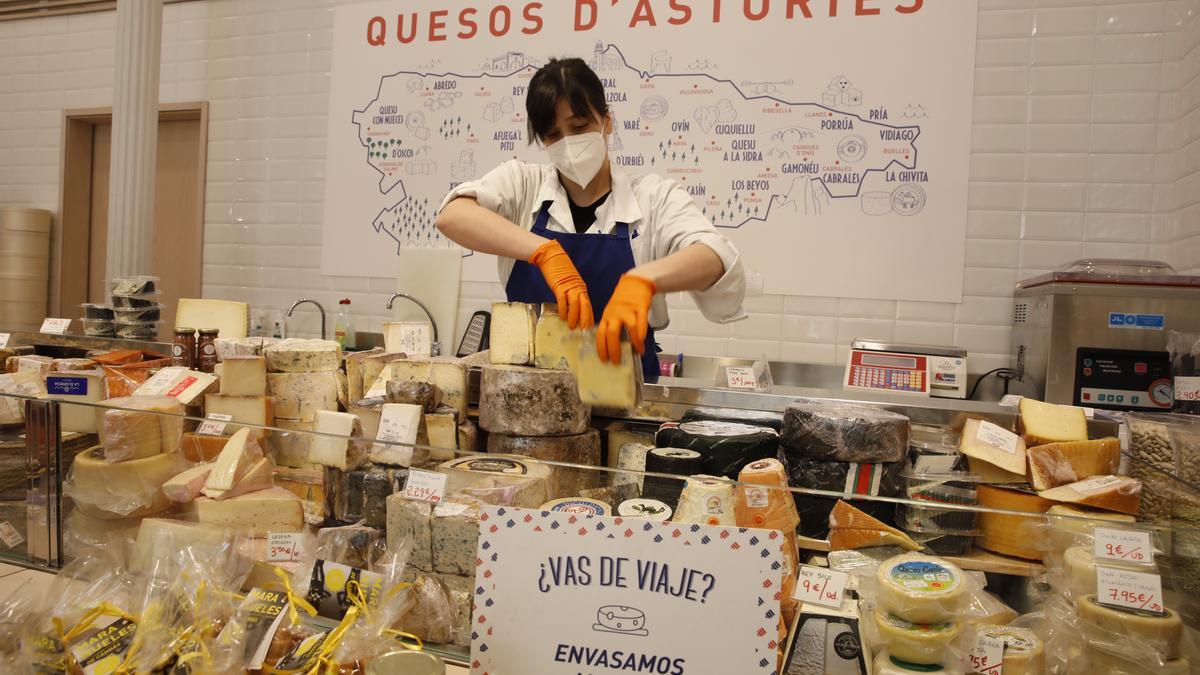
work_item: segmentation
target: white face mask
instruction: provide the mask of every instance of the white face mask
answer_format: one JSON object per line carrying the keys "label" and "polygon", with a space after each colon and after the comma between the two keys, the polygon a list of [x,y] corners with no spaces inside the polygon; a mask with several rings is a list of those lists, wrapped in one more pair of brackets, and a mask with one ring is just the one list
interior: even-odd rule
{"label": "white face mask", "polygon": [[606,155],[606,142],[601,132],[589,132],[582,134],[567,136],[547,147],[547,151],[554,166],[566,177],[577,184],[586,188],[594,179],[603,165]]}

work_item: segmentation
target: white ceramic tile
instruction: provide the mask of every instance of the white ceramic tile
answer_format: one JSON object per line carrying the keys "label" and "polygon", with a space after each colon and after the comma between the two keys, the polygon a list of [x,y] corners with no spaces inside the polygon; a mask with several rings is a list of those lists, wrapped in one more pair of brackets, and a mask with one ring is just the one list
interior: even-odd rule
{"label": "white ceramic tile", "polygon": [[1022,239],[1060,241],[1065,240],[1076,240],[1081,238],[1084,230],[1084,221],[1083,214],[1075,212],[1026,212],[1024,216],[1024,220],[1021,235]]}
{"label": "white ceramic tile", "polygon": [[791,342],[782,342],[780,352],[780,359],[784,361],[803,363],[815,363],[826,364],[837,363],[836,358],[837,350],[835,344]]}
{"label": "white ceramic tile", "polygon": [[788,315],[781,318],[781,336],[783,340],[811,343],[833,343],[837,340],[838,323],[836,318],[831,316],[816,316]]}

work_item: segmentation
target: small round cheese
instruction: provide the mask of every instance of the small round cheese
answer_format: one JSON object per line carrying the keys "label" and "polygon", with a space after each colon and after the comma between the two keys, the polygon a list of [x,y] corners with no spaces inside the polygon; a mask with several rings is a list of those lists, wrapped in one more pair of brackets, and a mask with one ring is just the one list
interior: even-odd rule
{"label": "small round cheese", "polygon": [[1026,628],[1007,626],[992,626],[981,630],[980,636],[1000,639],[1004,646],[1002,667],[1004,675],[1043,675],[1045,670],[1044,642],[1032,631]]}
{"label": "small round cheese", "polygon": [[914,673],[941,673],[948,674],[952,672],[939,665],[925,665],[913,664],[895,658],[885,649],[874,658],[873,675],[910,675]]}
{"label": "small round cheese", "polygon": [[1135,639],[1158,652],[1163,659],[1173,659],[1180,656],[1180,644],[1183,634],[1183,624],[1178,614],[1168,608],[1164,616],[1150,612],[1128,609],[1118,609],[1099,604],[1093,594],[1078,600],[1078,613],[1086,639],[1090,634],[1103,641],[1106,634],[1114,633]]}
{"label": "small round cheese", "polygon": [[607,516],[612,515],[612,510],[610,505],[602,501],[583,498],[562,498],[547,502],[541,506],[541,510],[555,512],[589,516]]}
{"label": "small round cheese", "polygon": [[618,515],[623,517],[644,518],[654,520],[667,521],[671,519],[673,512],[668,505],[658,500],[637,498],[623,501],[618,507]]}
{"label": "small round cheese", "polygon": [[878,568],[876,574],[877,590],[879,606],[897,617],[914,623],[927,624],[951,621],[956,618],[966,599],[963,571],[952,563],[940,558],[909,554],[895,557],[885,561]]}
{"label": "small round cheese", "polygon": [[947,659],[950,645],[961,632],[961,624],[948,622],[934,623],[915,623],[904,620],[892,613],[876,610],[875,618],[880,641],[894,659],[923,666],[943,663]]}

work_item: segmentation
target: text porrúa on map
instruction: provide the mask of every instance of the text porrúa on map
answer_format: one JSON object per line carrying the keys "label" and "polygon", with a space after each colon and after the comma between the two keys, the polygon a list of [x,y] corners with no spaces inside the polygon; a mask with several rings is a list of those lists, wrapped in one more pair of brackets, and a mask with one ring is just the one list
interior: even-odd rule
{"label": "text porr\u00faa on map", "polygon": [[[923,0],[631,0],[621,5],[595,0],[574,0],[572,29],[577,32],[588,31],[597,26],[601,12],[622,12],[619,18],[631,28],[653,28],[662,25],[680,26],[705,21],[715,24],[736,20],[755,22],[770,20],[796,21],[825,18],[878,16],[884,13],[911,15],[923,9]],[[365,29],[365,41],[372,46],[395,44],[407,45],[417,41],[438,42],[452,39],[467,40],[486,33],[498,38],[517,32],[529,35],[538,34],[546,24],[543,16],[544,2],[528,2],[523,4],[493,3],[463,8],[452,15],[451,9],[419,12],[399,12],[394,16],[375,16],[368,19]]]}

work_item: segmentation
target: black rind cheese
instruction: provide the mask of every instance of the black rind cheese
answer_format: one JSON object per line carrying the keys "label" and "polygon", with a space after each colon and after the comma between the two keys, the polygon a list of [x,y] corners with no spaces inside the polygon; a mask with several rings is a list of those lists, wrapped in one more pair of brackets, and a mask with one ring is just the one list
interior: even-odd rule
{"label": "black rind cheese", "polygon": [[696,451],[680,448],[655,448],[648,453],[646,459],[646,471],[680,476],[679,480],[645,475],[642,497],[662,501],[674,509],[677,505],[685,483],[684,477],[703,473],[703,456]]}
{"label": "black rind cheese", "polygon": [[783,426],[783,417],[781,413],[765,411],[724,408],[693,408],[685,412],[680,422],[707,421],[730,422],[770,428],[777,432],[781,431]]}
{"label": "black rind cheese", "polygon": [[332,467],[325,467],[326,504],[330,519],[336,523],[346,525],[362,521],[369,527],[382,528],[386,526],[386,498],[392,494],[403,491],[409,471],[405,468],[368,464],[358,469],[346,472]]}
{"label": "black rind cheese", "polygon": [[[902,462],[863,464],[839,462],[821,462],[798,458],[794,452],[781,448],[778,459],[785,465],[790,487],[885,497],[900,497],[904,490],[903,472],[906,465]],[[801,519],[799,531],[804,536],[823,538],[828,535],[828,518],[837,501],[835,497],[793,493]],[[858,499],[854,504],[857,508],[889,525],[895,525],[896,504]]]}
{"label": "black rind cheese", "polygon": [[699,452],[703,456],[704,464],[702,474],[736,479],[743,466],[756,461],[777,456],[780,436],[771,428],[730,422],[712,421],[690,421],[677,424],[663,424],[656,435],[656,446],[661,447],[685,448]]}
{"label": "black rind cheese", "polygon": [[907,457],[909,442],[909,420],[905,416],[879,408],[836,402],[801,400],[787,406],[780,438],[781,444],[808,460],[866,463],[899,462]]}

